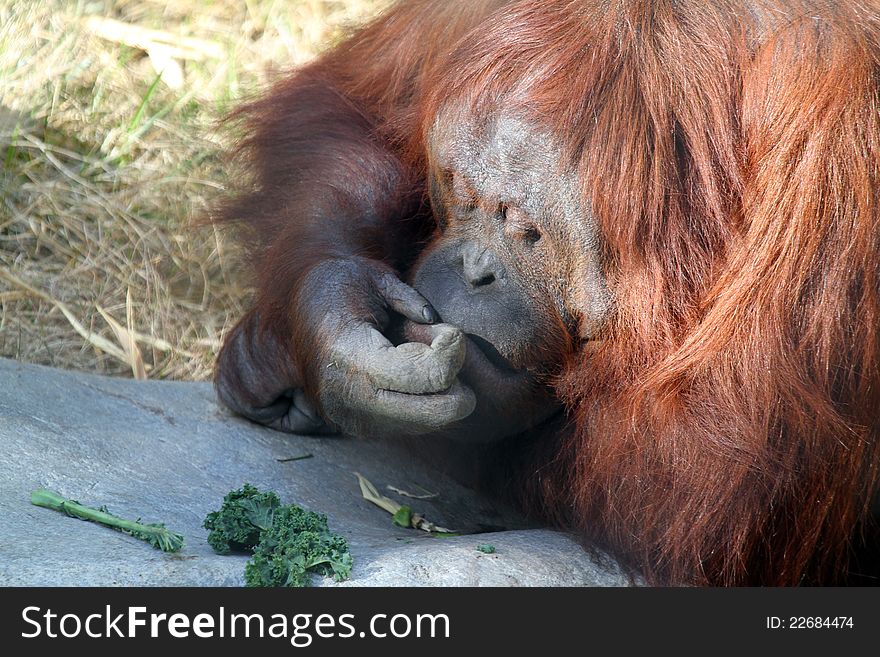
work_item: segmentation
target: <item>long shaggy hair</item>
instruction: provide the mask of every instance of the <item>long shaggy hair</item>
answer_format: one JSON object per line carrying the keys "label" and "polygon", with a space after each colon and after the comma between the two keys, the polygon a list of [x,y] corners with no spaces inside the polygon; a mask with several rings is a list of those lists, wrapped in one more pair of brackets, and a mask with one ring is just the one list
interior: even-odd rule
{"label": "long shaggy hair", "polygon": [[[264,123],[311,79],[329,79],[372,127],[376,139],[407,155],[389,186],[418,200],[424,192],[424,139],[441,106],[466,103],[477,116],[505,109],[554,134],[582,182],[584,202],[603,229],[605,270],[616,305],[598,349],[574,350],[555,384],[576,428],[558,441],[557,453],[531,470],[539,505],[576,524],[588,538],[637,566],[654,582],[709,584],[788,584],[834,580],[880,481],[880,344],[877,337],[880,314],[880,106],[879,102],[880,14],[867,3],[846,1],[527,0],[473,3],[407,2],[343,44],[252,112]],[[286,149],[279,121],[276,132],[262,125],[263,151]],[[364,62],[354,76],[351,61]]]}
{"label": "long shaggy hair", "polygon": [[857,2],[699,2],[663,0],[618,2],[529,1],[507,7],[456,52],[425,115],[426,128],[439,105],[457,98],[486,113],[503,106],[554,132],[581,175],[584,199],[603,228],[607,274],[617,305],[600,349],[573,353],[557,386],[577,424],[555,465],[543,478],[555,483],[541,487],[543,505],[573,512],[587,536],[646,569],[650,581],[786,584],[834,579],[878,483],[880,416],[880,106],[879,102],[880,14]]}

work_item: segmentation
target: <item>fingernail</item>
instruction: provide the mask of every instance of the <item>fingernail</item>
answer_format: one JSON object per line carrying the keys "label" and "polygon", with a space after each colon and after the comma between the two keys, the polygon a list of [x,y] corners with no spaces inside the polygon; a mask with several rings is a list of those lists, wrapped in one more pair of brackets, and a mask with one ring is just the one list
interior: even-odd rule
{"label": "fingernail", "polygon": [[435,310],[431,306],[427,305],[423,309],[422,314],[425,320],[429,323],[436,323],[439,319],[439,318]]}

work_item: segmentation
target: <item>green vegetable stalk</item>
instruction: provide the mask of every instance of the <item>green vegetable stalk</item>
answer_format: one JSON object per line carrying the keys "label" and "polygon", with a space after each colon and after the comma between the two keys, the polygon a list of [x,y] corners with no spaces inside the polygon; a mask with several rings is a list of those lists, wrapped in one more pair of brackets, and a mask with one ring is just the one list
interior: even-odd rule
{"label": "green vegetable stalk", "polygon": [[32,492],[31,501],[34,505],[63,512],[69,516],[84,520],[95,522],[114,529],[118,530],[149,543],[154,547],[166,552],[177,552],[182,548],[184,540],[182,535],[169,530],[161,523],[153,523],[147,524],[123,519],[108,512],[105,508],[97,509],[83,505],[75,500],[68,499],[53,491],[45,489],[39,489]]}

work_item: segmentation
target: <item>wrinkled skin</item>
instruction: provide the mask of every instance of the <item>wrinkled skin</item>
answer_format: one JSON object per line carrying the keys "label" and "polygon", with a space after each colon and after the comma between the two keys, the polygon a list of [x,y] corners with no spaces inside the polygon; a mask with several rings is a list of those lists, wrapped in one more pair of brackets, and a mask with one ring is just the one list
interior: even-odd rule
{"label": "wrinkled skin", "polygon": [[[579,204],[574,177],[559,169],[559,155],[550,138],[525,123],[504,116],[478,128],[471,116],[440,116],[431,137],[429,190],[439,231],[407,274],[408,286],[384,263],[360,257],[325,261],[314,268],[299,292],[300,314],[314,343],[319,344],[313,399],[303,392],[303,377],[280,346],[284,342],[257,322],[243,322],[221,355],[217,385],[222,400],[237,413],[277,429],[298,433],[318,433],[338,430],[361,436],[441,434],[474,442],[491,442],[535,427],[561,410],[547,383],[574,342],[589,340],[609,309],[609,297],[599,266],[597,229]],[[235,391],[243,388],[250,392],[247,399]]]}

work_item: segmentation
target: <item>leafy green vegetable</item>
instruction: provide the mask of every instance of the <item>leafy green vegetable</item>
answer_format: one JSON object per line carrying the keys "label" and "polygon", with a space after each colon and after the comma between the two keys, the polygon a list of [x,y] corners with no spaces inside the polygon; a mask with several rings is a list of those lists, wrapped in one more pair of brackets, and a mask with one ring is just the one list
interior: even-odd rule
{"label": "leafy green vegetable", "polygon": [[407,506],[401,506],[393,515],[392,520],[395,525],[405,528],[410,528],[412,525],[412,519],[413,513],[411,508]]}
{"label": "leafy green vegetable", "polygon": [[246,483],[239,489],[226,494],[219,510],[209,513],[204,522],[204,527],[209,530],[208,543],[218,554],[228,554],[232,552],[251,552],[259,542],[261,533],[271,527],[276,510],[280,507],[280,500],[274,492],[263,493],[251,484]]}
{"label": "leafy green vegetable", "polygon": [[358,473],[354,473],[357,478],[364,498],[392,515],[393,524],[406,528],[414,528],[433,533],[455,535],[454,531],[439,526],[429,521],[423,516],[418,513],[413,512],[411,508],[403,505],[379,493],[375,486],[368,480]]}
{"label": "leafy green vegetable", "polygon": [[31,499],[32,504],[62,512],[72,517],[98,523],[126,533],[134,537],[147,542],[153,546],[166,552],[177,552],[183,547],[184,537],[180,534],[168,530],[163,523],[153,523],[145,524],[138,521],[131,521],[123,519],[110,513],[105,506],[99,509],[86,506],[75,500],[65,498],[56,492],[46,489],[39,489],[32,492]]}
{"label": "leafy green vegetable", "polygon": [[495,546],[491,544],[480,544],[475,548],[479,551],[485,554],[495,554],[496,550]]}
{"label": "leafy green vegetable", "polygon": [[227,554],[232,551],[252,552],[253,556],[244,569],[246,585],[252,587],[282,586],[299,587],[308,585],[307,573],[311,571],[334,576],[338,582],[350,576],[352,561],[347,542],[344,538],[329,531],[326,516],[306,510],[294,504],[282,505],[274,492],[261,493],[257,488],[245,483],[242,488],[231,492],[225,497],[220,510],[208,514],[205,520],[205,527],[210,530],[208,541],[216,553]]}
{"label": "leafy green vegetable", "polygon": [[337,582],[349,578],[352,566],[352,559],[347,542],[344,538],[329,531],[326,516],[303,509],[295,505],[285,505],[276,511],[272,527],[263,533],[252,559],[246,564],[245,575],[246,585],[250,587],[280,586],[299,587],[308,585],[307,572],[312,571],[334,576]]}

